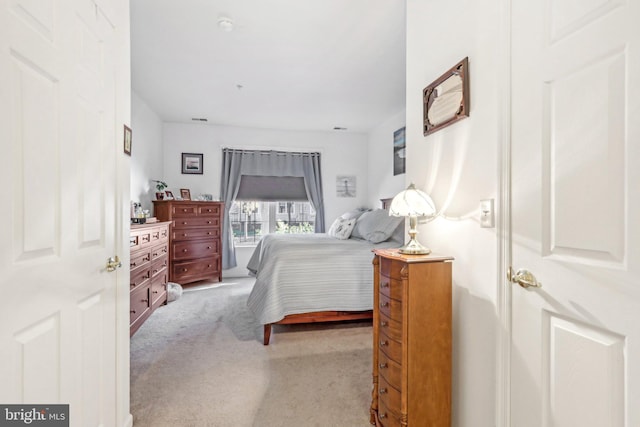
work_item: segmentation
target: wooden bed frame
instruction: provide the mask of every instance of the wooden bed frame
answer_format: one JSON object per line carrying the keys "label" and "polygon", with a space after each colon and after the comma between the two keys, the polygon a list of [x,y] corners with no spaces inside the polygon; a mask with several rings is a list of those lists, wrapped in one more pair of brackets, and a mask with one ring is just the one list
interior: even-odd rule
{"label": "wooden bed frame", "polygon": [[[263,343],[265,345],[269,345],[270,338],[272,329],[272,325],[311,323],[356,320],[372,319],[373,315],[372,309],[365,311],[329,311],[315,312],[287,315],[280,321],[269,324],[265,324],[263,327],[264,332]],[[392,198],[388,198],[386,199],[381,199],[382,207],[384,209],[388,209],[390,205]]]}

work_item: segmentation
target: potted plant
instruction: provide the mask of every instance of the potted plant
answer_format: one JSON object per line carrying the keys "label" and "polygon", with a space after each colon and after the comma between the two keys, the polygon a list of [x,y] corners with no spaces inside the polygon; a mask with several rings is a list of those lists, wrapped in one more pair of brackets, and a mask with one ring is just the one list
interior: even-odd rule
{"label": "potted plant", "polygon": [[163,200],[164,198],[164,189],[168,187],[168,186],[164,181],[156,180],[151,180],[156,183],[156,190],[157,188],[156,196],[157,200]]}

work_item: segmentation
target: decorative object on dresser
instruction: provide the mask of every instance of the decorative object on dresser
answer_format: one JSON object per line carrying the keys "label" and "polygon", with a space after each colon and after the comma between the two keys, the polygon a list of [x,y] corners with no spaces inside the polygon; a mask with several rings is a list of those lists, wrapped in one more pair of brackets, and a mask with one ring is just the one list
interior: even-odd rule
{"label": "decorative object on dresser", "polygon": [[429,195],[418,189],[411,183],[407,189],[401,192],[393,198],[389,211],[389,215],[394,216],[409,217],[410,221],[410,228],[408,233],[410,237],[409,242],[398,250],[404,254],[428,254],[432,251],[422,245],[416,240],[417,230],[417,217],[433,219],[436,214],[435,204]]}
{"label": "decorative object on dresser", "polygon": [[169,226],[170,222],[160,222],[154,224],[132,225],[130,236],[130,335],[134,334],[142,324],[158,306],[166,303],[167,299],[166,287],[168,280]]}
{"label": "decorative object on dresser", "polygon": [[158,180],[151,180],[156,183],[156,191],[157,189],[156,195],[156,199],[159,200],[163,200],[164,198],[164,189],[168,187],[168,186],[165,182]]}
{"label": "decorative object on dresser", "polygon": [[221,228],[224,206],[222,202],[190,201],[166,200],[164,201],[154,201],[155,216],[162,221],[171,221],[170,244],[169,265],[169,280],[182,285],[200,280],[211,279],[222,280],[221,257]]}
{"label": "decorative object on dresser", "polygon": [[374,258],[373,371],[373,386],[370,423],[374,425],[386,427],[411,426],[449,427],[451,423],[451,336],[452,298],[451,279],[453,258],[447,256],[402,254],[396,249],[376,249]]}
{"label": "decorative object on dresser", "polygon": [[181,198],[184,200],[190,201],[191,199],[190,190],[188,189],[180,189]]}

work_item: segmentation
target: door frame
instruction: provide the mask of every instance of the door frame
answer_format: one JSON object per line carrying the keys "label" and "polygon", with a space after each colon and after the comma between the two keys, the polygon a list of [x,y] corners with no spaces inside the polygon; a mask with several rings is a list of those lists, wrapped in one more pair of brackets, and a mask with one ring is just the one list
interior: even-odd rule
{"label": "door frame", "polygon": [[502,0],[500,7],[501,12],[499,26],[500,42],[499,87],[499,114],[498,163],[498,206],[500,214],[497,219],[498,259],[497,303],[498,323],[496,327],[498,336],[496,352],[496,425],[500,427],[511,427],[511,362],[512,330],[512,285],[507,276],[507,272],[512,264],[512,253],[511,240],[512,232],[511,209],[511,176],[512,160],[511,151],[512,147],[511,140],[511,107],[512,87],[511,80],[512,42],[511,19],[511,0]]}

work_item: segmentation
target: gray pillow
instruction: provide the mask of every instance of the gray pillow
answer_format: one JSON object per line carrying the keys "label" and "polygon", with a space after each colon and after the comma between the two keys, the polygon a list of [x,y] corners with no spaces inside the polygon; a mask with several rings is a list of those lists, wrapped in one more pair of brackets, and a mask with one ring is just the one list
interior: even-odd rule
{"label": "gray pillow", "polygon": [[403,217],[399,217],[389,216],[388,210],[377,209],[362,214],[358,219],[354,228],[350,236],[367,240],[373,243],[379,243],[388,240],[404,219]]}
{"label": "gray pillow", "polygon": [[341,215],[341,218],[346,219],[356,219],[360,217],[363,213],[369,210],[370,209],[364,208],[357,208],[352,210],[348,211]]}

